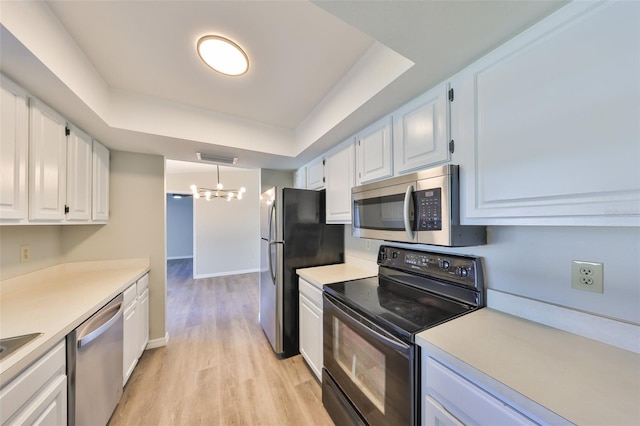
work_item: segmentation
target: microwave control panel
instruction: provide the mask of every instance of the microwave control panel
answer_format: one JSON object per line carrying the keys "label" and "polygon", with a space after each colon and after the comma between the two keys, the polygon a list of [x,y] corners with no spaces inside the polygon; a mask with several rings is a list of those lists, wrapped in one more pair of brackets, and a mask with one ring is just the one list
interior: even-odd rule
{"label": "microwave control panel", "polygon": [[417,231],[433,231],[442,229],[442,199],[441,188],[432,188],[432,189],[416,191],[415,193],[416,197],[417,215],[416,219],[417,223],[416,228]]}

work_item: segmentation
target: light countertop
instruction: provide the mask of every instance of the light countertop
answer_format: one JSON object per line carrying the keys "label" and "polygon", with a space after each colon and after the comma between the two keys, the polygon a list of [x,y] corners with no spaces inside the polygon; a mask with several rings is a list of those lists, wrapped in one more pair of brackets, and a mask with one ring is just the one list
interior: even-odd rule
{"label": "light countertop", "polygon": [[526,406],[528,399],[574,424],[615,425],[640,425],[640,355],[635,353],[494,310],[485,308],[417,334],[417,342],[430,353],[463,372],[467,376],[498,390],[508,401],[518,403],[535,412],[536,406]]}
{"label": "light countertop", "polygon": [[43,334],[0,362],[0,387],[5,384],[65,337],[69,333],[103,306],[150,270],[148,259],[131,259],[129,260],[69,263],[52,267],[6,280],[0,281],[0,337],[3,338],[39,332]]}
{"label": "light countertop", "polygon": [[371,268],[367,268],[357,265],[346,263],[338,264],[298,269],[296,272],[299,276],[311,284],[321,289],[324,284],[346,281],[369,277],[377,275],[377,270],[372,272]]}

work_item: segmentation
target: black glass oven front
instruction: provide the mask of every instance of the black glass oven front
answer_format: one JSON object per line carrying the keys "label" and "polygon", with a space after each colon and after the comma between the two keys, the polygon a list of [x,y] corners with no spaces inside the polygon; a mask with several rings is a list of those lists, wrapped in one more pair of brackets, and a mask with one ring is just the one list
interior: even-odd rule
{"label": "black glass oven front", "polygon": [[[415,385],[414,363],[416,358],[414,345],[408,342],[404,342],[375,325],[339,301],[325,293],[323,299],[323,334],[324,375],[329,377],[323,379],[323,399],[331,398],[331,404],[324,405],[336,423],[345,418],[345,413],[338,410],[352,411],[348,417],[355,418],[361,417],[368,425],[412,425],[416,417],[416,403],[413,399],[413,389]],[[336,401],[343,401],[343,407],[336,407]]]}

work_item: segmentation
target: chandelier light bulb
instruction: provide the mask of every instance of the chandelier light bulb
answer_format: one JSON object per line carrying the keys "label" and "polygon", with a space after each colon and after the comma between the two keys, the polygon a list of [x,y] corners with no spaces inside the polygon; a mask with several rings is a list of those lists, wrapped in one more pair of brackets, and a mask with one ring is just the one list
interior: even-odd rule
{"label": "chandelier light bulb", "polygon": [[243,198],[242,194],[246,192],[246,188],[242,187],[239,189],[230,189],[224,190],[223,185],[220,181],[220,173],[219,166],[216,166],[217,180],[216,189],[200,187],[194,184],[190,185],[189,187],[193,193],[194,199],[204,198],[208,201],[214,198],[225,198],[229,201],[234,198],[239,200]]}

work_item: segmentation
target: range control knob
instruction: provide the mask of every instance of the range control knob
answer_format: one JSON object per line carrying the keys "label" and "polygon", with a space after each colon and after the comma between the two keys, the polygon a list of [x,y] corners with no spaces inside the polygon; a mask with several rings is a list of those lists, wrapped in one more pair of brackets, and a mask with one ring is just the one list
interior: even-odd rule
{"label": "range control knob", "polygon": [[444,270],[448,270],[450,266],[450,265],[449,261],[440,259],[439,258],[438,263],[440,268]]}
{"label": "range control knob", "polygon": [[379,254],[380,260],[383,261],[387,259],[387,254],[385,250],[381,250]]}
{"label": "range control knob", "polygon": [[398,253],[397,251],[393,251],[392,253],[392,257],[393,259],[397,259],[398,257]]}
{"label": "range control knob", "polygon": [[456,275],[462,278],[466,278],[468,275],[468,271],[466,268],[462,267],[457,267],[456,270]]}

